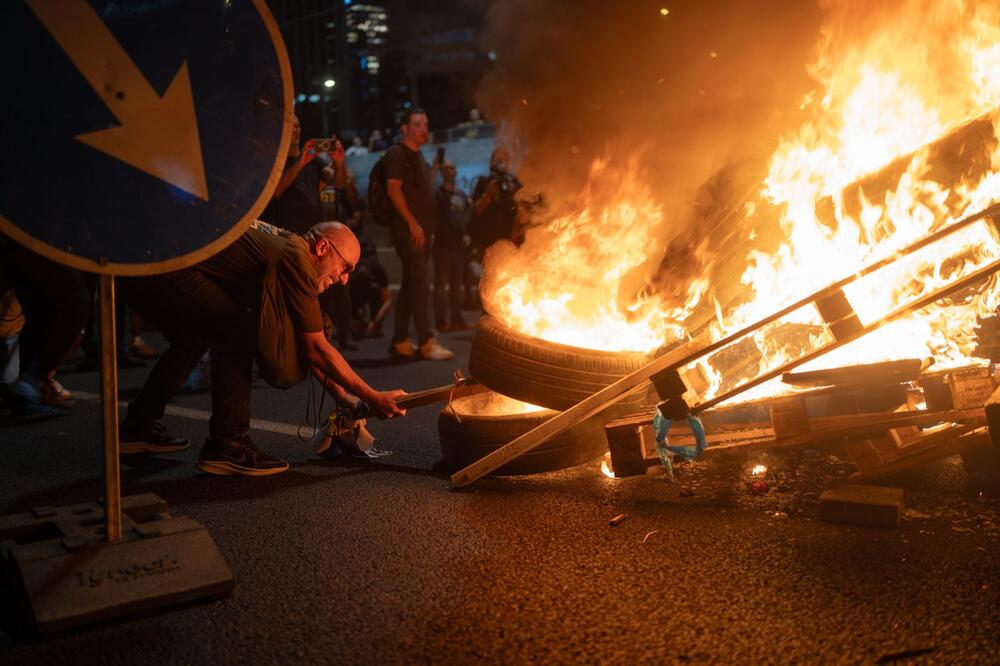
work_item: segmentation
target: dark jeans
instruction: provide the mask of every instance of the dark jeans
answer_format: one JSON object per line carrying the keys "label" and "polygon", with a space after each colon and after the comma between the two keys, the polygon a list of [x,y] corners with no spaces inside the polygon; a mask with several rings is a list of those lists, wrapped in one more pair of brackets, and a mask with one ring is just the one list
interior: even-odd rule
{"label": "dark jeans", "polygon": [[21,373],[40,380],[56,369],[65,357],[74,347],[91,312],[92,300],[86,285],[83,272],[52,261],[0,236],[0,270],[6,283],[13,287],[25,317],[25,324],[20,334],[19,341]]}
{"label": "dark jeans", "polygon": [[160,328],[170,345],[156,362],[140,392],[130,403],[126,420],[137,426],[148,424],[162,417],[167,403],[182,385],[200,358],[211,349],[211,371],[212,413],[209,423],[209,435],[214,440],[229,440],[241,438],[249,430],[253,354],[256,342],[257,320],[218,285],[192,267],[168,274],[141,278],[122,279],[123,292],[131,306],[144,318]]}
{"label": "dark jeans", "polygon": [[[392,232],[394,245],[402,266],[402,275],[399,296],[396,303],[394,329],[392,342],[396,343],[407,339],[409,334],[409,323],[412,318],[416,327],[418,344],[422,345],[435,334],[430,324],[429,309],[428,255],[425,249],[414,249],[410,243],[408,231],[404,228],[400,229],[394,226]],[[425,248],[432,243],[432,237],[427,236]]]}
{"label": "dark jeans", "polygon": [[465,264],[465,250],[441,249],[435,248],[434,253],[434,299],[436,326],[441,327],[447,325],[450,316],[451,325],[457,325],[462,322],[462,295]]}
{"label": "dark jeans", "polygon": [[347,285],[333,284],[319,298],[322,311],[330,318],[336,329],[336,339],[342,344],[350,341],[350,325],[352,306],[351,293]]}

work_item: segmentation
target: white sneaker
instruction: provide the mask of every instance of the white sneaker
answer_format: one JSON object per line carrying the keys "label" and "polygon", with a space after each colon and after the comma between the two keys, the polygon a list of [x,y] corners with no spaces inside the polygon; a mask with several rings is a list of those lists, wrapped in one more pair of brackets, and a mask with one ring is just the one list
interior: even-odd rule
{"label": "white sneaker", "polygon": [[420,357],[427,360],[449,360],[454,358],[454,353],[440,345],[435,338],[431,337],[419,348]]}

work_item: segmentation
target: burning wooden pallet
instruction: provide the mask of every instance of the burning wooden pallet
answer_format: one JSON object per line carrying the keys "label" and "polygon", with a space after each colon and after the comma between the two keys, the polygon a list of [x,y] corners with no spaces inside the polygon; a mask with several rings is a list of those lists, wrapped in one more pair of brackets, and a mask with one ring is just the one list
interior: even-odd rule
{"label": "burning wooden pallet", "polygon": [[[767,370],[729,390],[690,408],[691,413],[704,412],[750,389],[848,344],[890,323],[944,298],[958,294],[984,281],[1000,271],[1000,260],[995,260],[966,274],[958,276],[933,291],[910,298],[891,311],[871,321],[862,322],[845,294],[844,288],[895,263],[901,258],[932,246],[958,232],[977,224],[995,227],[1000,216],[999,203],[944,228],[870,265],[731,334],[713,342],[696,339],[673,349],[545,422],[499,449],[452,475],[451,480],[458,487],[467,485],[587,418],[599,413],[648,381],[653,381],[664,401],[679,400],[686,388],[678,373],[685,367],[725,347],[732,345],[806,307],[815,307],[826,325],[831,341],[794,356],[776,368]],[[683,405],[682,412],[688,412],[687,406]]]}
{"label": "burning wooden pallet", "polygon": [[[985,428],[987,417],[984,405],[996,388],[987,368],[974,367],[921,375],[918,388],[899,384],[884,385],[899,387],[904,403],[894,411],[858,411],[853,414],[811,416],[808,401],[846,391],[843,387],[832,387],[749,402],[719,410],[702,412],[709,446],[705,453],[736,449],[750,450],[842,447],[858,469],[851,481],[866,481],[989,444]],[[640,475],[661,462],[655,451],[651,415],[645,414],[615,420],[606,425],[612,468],[616,477]],[[768,420],[725,423],[726,418],[712,418],[736,410],[753,415],[766,410]],[[696,439],[688,426],[676,426],[670,433],[671,444],[679,446],[693,445]],[[839,374],[873,377],[870,366],[822,371],[831,376]]]}

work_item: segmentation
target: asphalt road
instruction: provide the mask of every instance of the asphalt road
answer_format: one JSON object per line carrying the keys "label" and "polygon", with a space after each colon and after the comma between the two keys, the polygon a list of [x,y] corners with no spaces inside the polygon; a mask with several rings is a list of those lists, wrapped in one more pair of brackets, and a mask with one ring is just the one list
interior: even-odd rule
{"label": "asphalt road", "polygon": [[[848,474],[852,468],[826,450],[779,456],[729,453],[682,468],[674,483],[658,471],[634,479],[606,479],[595,464],[534,477],[483,480],[462,493],[450,490],[446,475],[437,468],[436,407],[371,426],[388,457],[364,462],[320,459],[293,435],[261,429],[251,433],[261,448],[289,459],[293,468],[283,475],[256,479],[202,476],[193,465],[208,425],[194,414],[166,417],[168,428],[193,440],[192,449],[175,455],[128,461],[122,467],[125,494],[156,493],[169,502],[172,513],[193,518],[207,526],[238,580],[235,596],[35,641],[15,629],[8,593],[2,598],[7,617],[0,632],[0,663],[202,664],[255,663],[864,663],[913,660],[917,663],[1000,663],[1000,493],[970,483],[956,457],[891,480],[906,489],[907,517],[897,530],[830,525],[816,520],[817,495],[826,480]],[[0,514],[92,500],[102,492],[98,403],[82,400],[70,415],[46,423],[0,429]],[[387,364],[384,340],[369,341],[348,356],[375,387],[416,390],[444,384],[468,356],[469,333],[442,336],[460,354],[454,363]],[[295,427],[307,419],[309,391],[305,385],[283,392],[259,384],[254,391],[254,417]],[[747,489],[747,471],[760,461],[773,473],[772,491],[760,497]],[[71,389],[97,393],[97,375],[66,372],[61,378]],[[123,370],[121,388],[126,397],[140,385],[146,370]],[[208,394],[179,396],[176,406],[208,411]],[[607,521],[622,512],[629,515],[615,528]]]}

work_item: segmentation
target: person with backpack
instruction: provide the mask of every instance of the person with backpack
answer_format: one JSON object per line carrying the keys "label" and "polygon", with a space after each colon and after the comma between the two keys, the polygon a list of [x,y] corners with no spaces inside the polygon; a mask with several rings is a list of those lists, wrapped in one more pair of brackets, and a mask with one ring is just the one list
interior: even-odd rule
{"label": "person with backpack", "polygon": [[[429,305],[428,251],[432,244],[436,215],[436,196],[431,170],[420,150],[429,137],[428,119],[425,111],[415,107],[408,110],[401,127],[403,143],[390,147],[371,170],[369,192],[370,203],[376,222],[389,226],[394,246],[402,267],[401,285],[396,304],[393,336],[389,349],[390,355],[402,358],[421,358],[431,360],[448,360],[454,357],[453,352],[440,345],[430,324]],[[410,319],[414,322],[417,335],[417,346],[409,339]]]}

